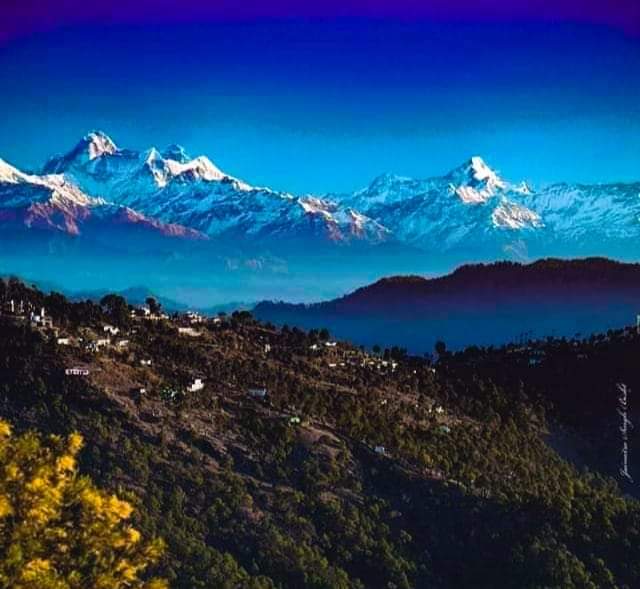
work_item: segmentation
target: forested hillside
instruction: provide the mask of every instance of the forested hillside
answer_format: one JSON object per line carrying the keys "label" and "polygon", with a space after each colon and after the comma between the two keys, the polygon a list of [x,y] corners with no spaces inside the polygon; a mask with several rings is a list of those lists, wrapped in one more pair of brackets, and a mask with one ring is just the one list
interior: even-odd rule
{"label": "forested hillside", "polygon": [[[551,339],[501,348],[472,348],[453,354],[441,343],[434,357],[414,357],[397,348],[370,353],[349,344],[330,340],[330,333],[261,324],[246,312],[209,319],[193,316],[165,317],[157,307],[134,313],[120,296],[105,297],[100,303],[71,303],[58,294],[45,295],[16,281],[0,282],[0,415],[18,431],[34,428],[42,432],[81,432],[86,441],[79,464],[98,484],[134,501],[138,519],[135,523],[145,536],[165,538],[167,551],[157,573],[177,588],[262,588],[277,587],[406,589],[427,587],[602,588],[640,587],[640,503],[621,492],[613,478],[619,461],[616,383],[623,381],[637,390],[636,370],[640,339],[630,328],[579,341]],[[567,444],[555,444],[558,433],[590,445],[577,462]],[[53,326],[31,317],[43,307]]]}

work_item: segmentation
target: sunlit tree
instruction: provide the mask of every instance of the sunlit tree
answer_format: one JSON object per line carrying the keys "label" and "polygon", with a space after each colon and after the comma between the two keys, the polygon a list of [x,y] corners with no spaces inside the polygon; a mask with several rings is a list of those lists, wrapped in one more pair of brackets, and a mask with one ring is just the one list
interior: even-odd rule
{"label": "sunlit tree", "polygon": [[96,487],[89,478],[78,474],[76,458],[83,444],[83,438],[76,432],[65,438],[53,435],[45,437],[33,432],[15,436],[6,421],[0,420],[0,587],[16,589],[129,589],[162,589],[167,587],[166,581],[159,579],[142,580],[144,573],[163,554],[162,540],[145,541],[138,530],[130,524],[133,509],[130,503]]}

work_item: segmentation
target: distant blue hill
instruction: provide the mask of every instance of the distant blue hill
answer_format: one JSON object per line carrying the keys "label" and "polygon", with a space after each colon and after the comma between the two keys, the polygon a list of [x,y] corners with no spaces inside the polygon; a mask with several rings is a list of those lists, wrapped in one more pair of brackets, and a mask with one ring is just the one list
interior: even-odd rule
{"label": "distant blue hill", "polygon": [[448,276],[432,279],[415,276],[402,276],[386,278],[338,299],[312,305],[297,305],[280,302],[263,302],[255,307],[254,314],[262,320],[308,328],[327,328],[337,337],[350,339],[363,345],[402,346],[416,353],[431,352],[438,340],[444,341],[451,350],[473,345],[496,345],[524,339],[552,336],[583,336],[634,323],[640,308],[640,265],[621,263],[601,258],[589,258],[581,260],[546,259],[527,265],[511,262],[463,266]]}

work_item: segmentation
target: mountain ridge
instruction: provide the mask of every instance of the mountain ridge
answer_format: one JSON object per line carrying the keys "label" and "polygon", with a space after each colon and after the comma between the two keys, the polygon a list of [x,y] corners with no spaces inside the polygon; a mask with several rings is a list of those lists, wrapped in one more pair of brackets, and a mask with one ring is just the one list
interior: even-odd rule
{"label": "mountain ridge", "polygon": [[48,160],[42,173],[63,175],[89,196],[122,205],[163,222],[192,228],[214,238],[281,244],[289,239],[298,244],[299,239],[329,243],[377,244],[392,240],[431,253],[477,252],[480,261],[501,258],[522,259],[555,255],[570,257],[602,253],[608,255],[607,240],[616,253],[623,248],[623,241],[640,234],[640,205],[637,201],[640,183],[604,183],[593,185],[558,183],[536,190],[526,184],[507,181],[476,154],[444,175],[419,180],[385,173],[363,188],[348,194],[296,195],[251,185],[220,170],[206,155],[191,158],[184,148],[174,143],[161,151],[153,147],[141,152],[121,148],[103,131],[92,131],[67,153]]}
{"label": "mountain ridge", "polygon": [[294,304],[266,301],[254,306],[254,315],[263,320],[309,328],[327,327],[338,335],[368,345],[379,343],[404,346],[415,352],[431,349],[437,340],[444,340],[456,349],[472,344],[495,345],[513,342],[526,332],[538,337],[562,334],[572,337],[576,332],[589,333],[627,325],[634,319],[640,307],[640,264],[626,264],[602,258],[590,258],[582,260],[545,259],[526,265],[514,262],[502,262],[464,266],[445,276],[428,279],[418,276],[384,278],[336,299],[312,304]]}
{"label": "mountain ridge", "polygon": [[[171,283],[202,289],[205,281],[219,304],[227,300],[259,301],[283,290],[302,300],[335,297],[382,276],[398,273],[443,274],[463,264],[505,259],[525,262],[548,257],[572,258],[598,255],[627,261],[640,259],[640,183],[591,185],[557,184],[541,188],[507,180],[480,157],[472,157],[444,175],[420,180],[388,174],[379,175],[366,188],[347,194],[296,195],[252,185],[222,171],[206,155],[193,158],[178,144],[138,151],[122,148],[105,133],[93,131],[81,139],[68,153],[50,158],[40,174],[28,174],[0,161],[1,220],[5,230],[0,241],[6,271],[34,276],[33,252],[46,264],[63,250],[49,242],[62,236],[94,238],[90,247],[74,247],[83,260],[89,287],[106,288],[93,270],[96,259],[117,253],[112,265],[120,289],[142,283],[161,294],[175,298]],[[150,247],[162,250],[160,255],[150,264],[129,264],[124,256]],[[22,248],[29,241],[41,243],[39,252]],[[180,238],[158,245],[156,237]],[[61,274],[57,271],[39,278],[50,280]],[[182,302],[192,304],[188,293]],[[79,278],[70,287],[78,290]],[[203,247],[191,247],[197,240]]]}

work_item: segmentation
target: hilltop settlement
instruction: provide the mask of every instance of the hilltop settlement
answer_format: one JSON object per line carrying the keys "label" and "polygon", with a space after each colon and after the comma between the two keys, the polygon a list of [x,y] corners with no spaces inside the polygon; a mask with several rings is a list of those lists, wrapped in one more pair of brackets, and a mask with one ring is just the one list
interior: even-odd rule
{"label": "hilltop settlement", "polygon": [[13,279],[0,282],[0,414],[18,429],[62,433],[79,430],[87,441],[80,467],[102,485],[129,496],[138,505],[140,530],[165,538],[168,550],[158,572],[176,587],[316,588],[511,587],[640,587],[640,506],[629,478],[619,476],[620,453],[616,406],[616,383],[640,390],[636,366],[640,339],[635,326],[582,339],[529,340],[497,348],[472,347],[453,354],[442,341],[430,355],[412,356],[400,348],[370,350],[332,338],[326,329],[305,331],[258,322],[246,311],[208,317],[194,312],[167,314],[153,297],[137,308],[116,294],[98,301],[71,302],[58,293],[46,294]]}

